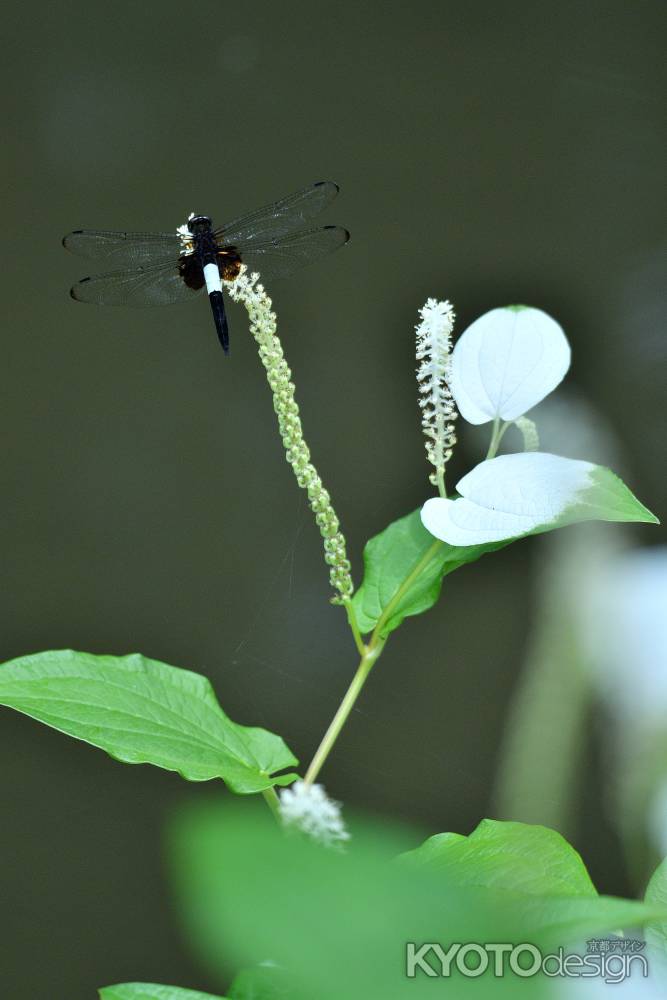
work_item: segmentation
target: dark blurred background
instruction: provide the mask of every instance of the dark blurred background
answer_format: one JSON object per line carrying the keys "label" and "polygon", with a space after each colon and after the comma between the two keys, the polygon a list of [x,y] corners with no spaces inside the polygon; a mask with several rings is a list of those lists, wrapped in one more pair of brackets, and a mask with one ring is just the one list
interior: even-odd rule
{"label": "dark blurred background", "polygon": [[[491,306],[523,301],[549,311],[563,324],[574,349],[569,383],[588,399],[619,438],[628,485],[660,515],[664,474],[662,403],[665,353],[658,260],[666,245],[660,198],[666,8],[662,0],[544,2],[289,3],[66,3],[34,2],[5,9],[3,329],[2,659],[60,646],[120,654],[135,651],[207,674],[232,719],[277,730],[305,763],[313,752],[355,667],[355,654],[341,610],[331,607],[320,541],[277,438],[269,392],[241,309],[231,307],[232,357],[222,357],[205,302],[159,310],[99,309],[72,303],[66,291],[89,267],[61,250],[60,237],[71,228],[170,229],[193,211],[231,217],[326,177],[343,189],[327,218],[352,230],[350,246],[272,292],[311,450],[341,517],[359,583],[363,542],[429,496],[414,377],[414,323],[428,295],[453,300],[458,331]],[[150,767],[128,767],[11,711],[1,711],[2,994],[15,1000],[90,1000],[100,984],[135,979],[218,989],[193,962],[172,912],[161,852],[163,822],[178,803],[213,791]],[[322,778],[336,798],[436,830],[468,831],[489,811],[503,722],[522,663],[540,540],[512,547],[448,579],[438,608],[396,632]],[[602,892],[630,891],[598,791],[595,739],[580,767],[586,778],[572,835]],[[448,481],[480,458],[473,436],[464,433]],[[661,529],[637,527],[636,543],[658,542]]]}

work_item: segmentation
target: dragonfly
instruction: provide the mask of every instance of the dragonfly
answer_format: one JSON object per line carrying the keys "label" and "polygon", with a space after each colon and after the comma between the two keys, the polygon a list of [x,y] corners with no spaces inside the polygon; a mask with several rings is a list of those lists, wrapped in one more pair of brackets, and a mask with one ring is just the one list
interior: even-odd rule
{"label": "dragonfly", "polygon": [[215,229],[211,216],[191,214],[185,224],[170,232],[119,232],[100,230],[75,230],[62,239],[63,246],[73,253],[102,263],[115,269],[81,279],[70,289],[70,296],[77,301],[106,305],[151,306],[189,301],[206,288],[219,341],[225,353],[229,351],[229,332],[223,295],[223,282],[235,279],[245,264],[249,271],[259,271],[263,279],[288,277],[296,270],[329,254],[347,242],[350,235],[346,228],[334,225],[306,229],[309,222],[329,205],[339,192],[339,186],[329,180],[311,185],[283,199],[232,220]]}

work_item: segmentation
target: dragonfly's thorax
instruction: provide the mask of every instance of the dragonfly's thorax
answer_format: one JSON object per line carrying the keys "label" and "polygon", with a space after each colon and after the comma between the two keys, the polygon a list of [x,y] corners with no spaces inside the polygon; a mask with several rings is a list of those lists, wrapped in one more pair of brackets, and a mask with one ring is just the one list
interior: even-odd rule
{"label": "dragonfly's thorax", "polygon": [[213,233],[209,227],[209,230],[193,234],[193,250],[203,267],[208,263],[217,262],[219,248]]}
{"label": "dragonfly's thorax", "polygon": [[195,255],[199,262],[203,266],[216,260],[218,249],[213,233],[211,217],[201,215],[193,215],[188,219],[187,228],[191,235],[189,242],[189,252]]}

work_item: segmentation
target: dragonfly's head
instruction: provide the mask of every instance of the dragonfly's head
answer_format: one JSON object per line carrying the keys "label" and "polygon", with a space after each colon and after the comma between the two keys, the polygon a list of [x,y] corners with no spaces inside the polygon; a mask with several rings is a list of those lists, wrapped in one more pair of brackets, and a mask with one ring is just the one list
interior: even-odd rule
{"label": "dragonfly's head", "polygon": [[190,232],[194,234],[204,232],[210,229],[211,225],[211,218],[203,215],[196,215],[189,218],[187,225]]}

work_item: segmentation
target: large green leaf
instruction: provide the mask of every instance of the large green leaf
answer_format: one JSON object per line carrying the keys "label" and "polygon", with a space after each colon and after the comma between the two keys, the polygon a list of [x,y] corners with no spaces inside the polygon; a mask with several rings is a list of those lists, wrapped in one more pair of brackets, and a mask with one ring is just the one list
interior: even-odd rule
{"label": "large green leaf", "polygon": [[[440,993],[430,977],[405,980],[405,942],[439,942],[445,950],[453,942],[531,942],[546,953],[560,946],[566,948],[589,937],[640,925],[667,913],[663,907],[597,895],[577,854],[556,834],[511,824],[502,832],[498,823],[483,827],[478,836],[477,867],[472,848],[462,850],[469,838],[454,836],[427,845],[428,864],[392,863],[387,860],[387,842],[397,839],[392,824],[360,824],[352,818],[353,836],[346,854],[327,851],[300,840],[280,837],[262,816],[226,803],[227,808],[188,808],[181,815],[172,836],[172,854],[177,891],[194,946],[221,976],[229,963],[246,964],[256,955],[268,956],[291,974],[296,985],[289,999],[346,1000],[418,1000]],[[515,998],[520,984],[512,975],[463,982],[459,974],[452,972],[452,997]],[[447,864],[434,866],[436,855],[454,851]],[[540,983],[532,978],[530,997],[540,996]]]}
{"label": "large green leaf", "polygon": [[198,991],[171,986],[147,983],[127,983],[101,988],[99,992],[100,1000],[225,1000],[225,998]]}
{"label": "large green leaf", "polygon": [[[646,931],[646,938],[652,972],[656,971],[661,978],[663,985],[667,985],[667,916],[662,920],[651,924]],[[667,914],[667,858],[658,867],[654,873],[646,890],[645,899],[648,904],[662,906]]]}
{"label": "large green leaf", "polygon": [[[177,899],[192,946],[222,983],[229,965],[246,966],[261,958],[270,959],[289,974],[293,984],[288,1000],[425,1000],[440,993],[436,979],[405,979],[406,941],[498,941],[497,901],[488,902],[475,890],[448,888],[445,880],[393,864],[386,845],[406,842],[390,823],[360,824],[352,818],[353,838],[346,853],[330,851],[303,839],[282,836],[264,810],[247,803],[224,802],[222,809],[215,803],[184,806],[172,829],[171,854]],[[486,1000],[493,985],[493,1000],[514,1000],[517,983],[498,981],[488,986],[478,980],[465,985],[465,998]],[[274,1000],[260,992],[252,1000]],[[242,994],[234,1000],[250,1000]]]}
{"label": "large green leaf", "polygon": [[559,895],[597,897],[597,893],[580,855],[558,832],[543,826],[484,819],[469,836],[447,833],[430,837],[420,848],[402,855],[401,860],[415,867],[446,874],[459,885],[475,885],[536,895]]}
{"label": "large green leaf", "polygon": [[649,901],[645,904],[630,900],[599,896],[580,856],[558,832],[542,826],[484,819],[470,836],[447,833],[431,837],[419,848],[400,856],[399,860],[410,868],[443,876],[454,886],[484,888],[510,905],[516,915],[521,914],[546,944],[557,945],[580,940],[597,933],[648,923],[667,913],[667,901]]}
{"label": "large green leaf", "polygon": [[380,623],[379,634],[383,638],[398,627],[405,617],[418,614],[432,607],[438,599],[444,576],[461,566],[507,545],[507,541],[464,547],[454,547],[435,539],[422,525],[419,509],[394,522],[367,543],[364,549],[364,578],[352,601],[358,624],[362,633],[369,633]]}
{"label": "large green leaf", "polygon": [[222,711],[207,677],[146,658],[138,654],[123,657],[101,656],[65,650],[44,652],[19,658],[0,666],[0,702],[67,734],[101,748],[115,758],[126,763],[147,763],[180,773],[187,780],[200,781],[221,777],[232,791],[242,794],[258,792],[277,784],[290,784],[296,775],[271,776],[298,763],[281,738],[263,729],[245,727],[232,722]]}

